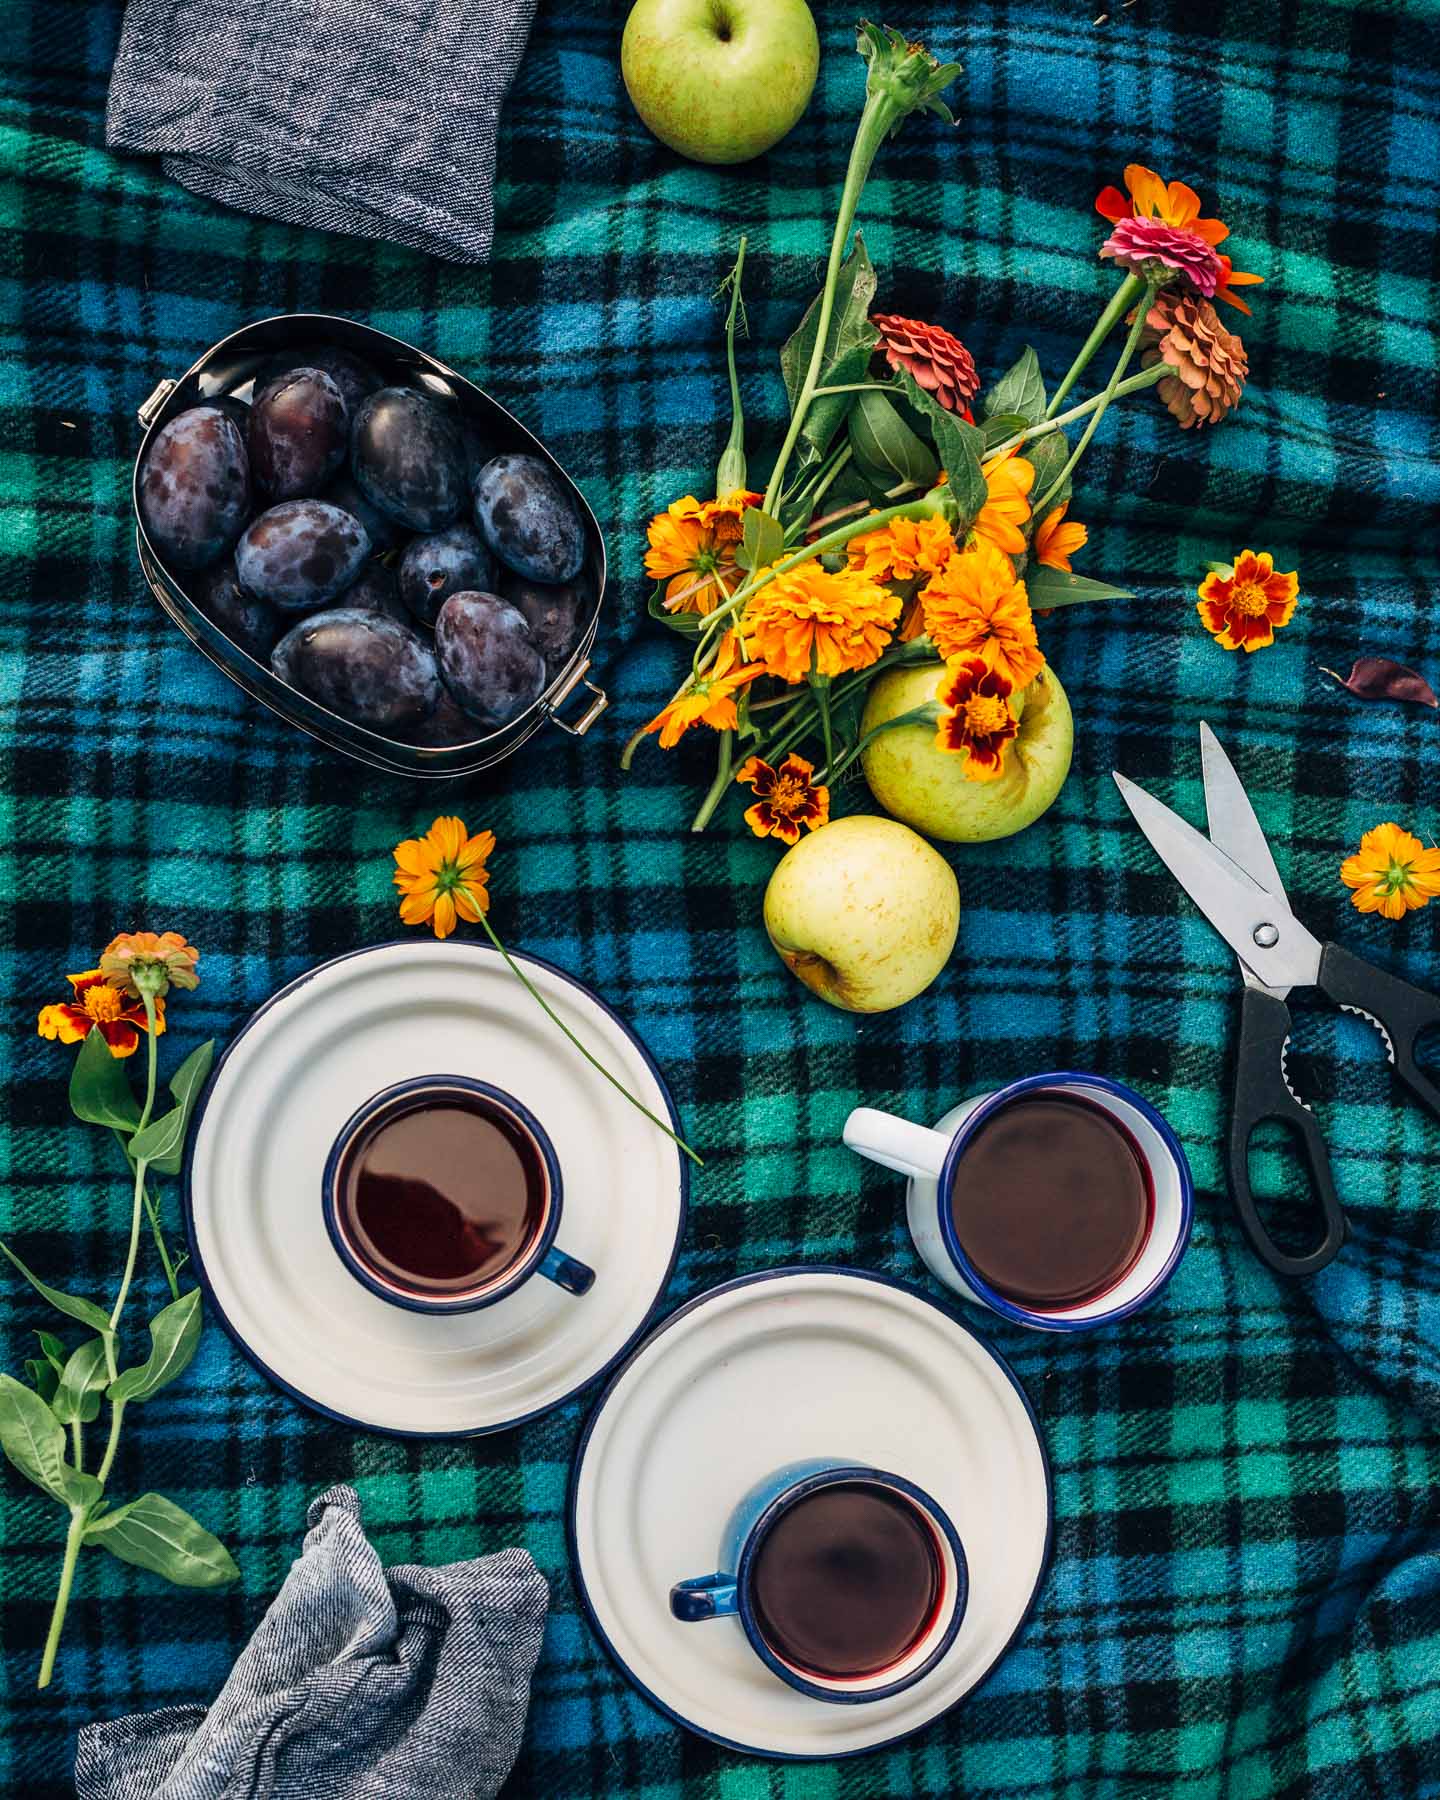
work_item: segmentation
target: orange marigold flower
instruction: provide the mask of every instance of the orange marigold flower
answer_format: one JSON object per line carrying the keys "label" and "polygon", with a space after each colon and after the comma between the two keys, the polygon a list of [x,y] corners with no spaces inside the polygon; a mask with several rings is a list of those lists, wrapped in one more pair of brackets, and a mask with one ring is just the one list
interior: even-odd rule
{"label": "orange marigold flower", "polygon": [[1221,220],[1200,218],[1200,197],[1187,185],[1180,182],[1166,183],[1152,171],[1139,164],[1130,164],[1123,170],[1128,197],[1113,186],[1106,186],[1095,201],[1096,210],[1115,224],[1127,218],[1153,218],[1168,226],[1189,231],[1214,247],[1230,234]]}
{"label": "orange marigold flower", "polygon": [[[73,989],[73,1000],[45,1006],[38,1015],[38,1032],[44,1038],[70,1044],[81,1042],[93,1030],[99,1031],[114,1058],[132,1056],[140,1041],[140,1034],[149,1028],[143,1001],[127,995],[122,988],[106,980],[100,968],[66,976]],[[154,998],[155,1036],[162,1035],[166,1029],[164,999]]]}
{"label": "orange marigold flower", "polygon": [[1079,522],[1065,522],[1068,500],[1050,511],[1036,528],[1031,551],[1038,563],[1066,572],[1071,572],[1071,558],[1088,540],[1088,528]]}
{"label": "orange marigold flower", "polygon": [[757,837],[775,836],[791,847],[799,840],[802,824],[813,831],[829,822],[829,788],[813,783],[814,765],[792,751],[776,769],[756,755],[749,757],[736,774],[736,782],[753,787],[757,800],[743,815]]}
{"label": "orange marigold flower", "polygon": [[122,933],[113,938],[100,957],[100,971],[105,981],[133,998],[140,998],[142,981],[153,995],[163,995],[171,985],[191,990],[198,986],[197,964],[201,953],[180,934],[168,931],[158,935],[152,932]]}
{"label": "orange marigold flower", "polygon": [[947,521],[937,515],[917,519],[897,518],[883,528],[851,539],[846,548],[849,564],[874,581],[894,580],[908,581],[919,575],[937,573],[955,551],[955,540]]}
{"label": "orange marigold flower", "polygon": [[1423,907],[1440,892],[1440,848],[1425,849],[1417,837],[1392,822],[1384,822],[1362,835],[1359,852],[1341,863],[1340,878],[1352,891],[1352,904],[1361,912],[1378,912],[1392,921],[1401,918],[1409,910]]}
{"label": "orange marigold flower", "polygon": [[747,605],[742,630],[768,673],[793,684],[815,673],[828,677],[867,667],[877,660],[889,641],[902,604],[900,595],[870,579],[862,570],[850,568],[831,574],[812,560],[779,575],[757,590]]}
{"label": "orange marigold flower", "polygon": [[982,539],[964,553],[956,556],[923,588],[920,598],[925,628],[943,659],[976,656],[1000,673],[1015,692],[1025,687],[1044,666],[1026,587],[1015,575],[1011,560]]}
{"label": "orange marigold flower", "polygon": [[444,939],[454,932],[458,918],[476,924],[489,907],[487,859],[497,844],[493,833],[486,829],[472,836],[463,820],[453,816],[438,816],[423,837],[397,843],[393,852],[396,869],[392,879],[401,896],[399,913],[406,925],[432,924],[436,938]]}
{"label": "orange marigold flower", "polygon": [[1023,529],[1031,517],[1028,497],[1034,482],[1034,468],[1030,462],[1012,451],[989,459],[982,465],[989,496],[973,526],[974,532],[1011,557],[1022,554],[1026,547]]}
{"label": "orange marigold flower", "polygon": [[717,730],[734,729],[738,722],[736,696],[741,687],[766,672],[760,663],[740,664],[741,646],[734,630],[726,634],[715,660],[703,673],[692,678],[683,690],[645,728],[646,733],[658,730],[660,747],[671,749],[691,726],[701,722]]}
{"label": "orange marigold flower", "polygon": [[1228,575],[1212,569],[1199,584],[1197,610],[1206,628],[1224,649],[1250,652],[1273,642],[1275,631],[1289,623],[1297,604],[1298,572],[1275,572],[1271,553],[1255,553],[1248,549],[1240,553]]}
{"label": "orange marigold flower", "polygon": [[654,580],[666,582],[664,605],[668,611],[708,614],[733,590],[739,577],[733,553],[743,534],[742,514],[747,506],[757,504],[761,496],[739,489],[727,497],[702,503],[688,494],[654,517],[647,529],[646,571]]}
{"label": "orange marigold flower", "polygon": [[1003,772],[1005,744],[1016,736],[1019,722],[1010,705],[1012,686],[1005,676],[976,656],[951,662],[936,696],[942,710],[935,741],[942,750],[968,753],[964,774],[971,780],[992,780]]}

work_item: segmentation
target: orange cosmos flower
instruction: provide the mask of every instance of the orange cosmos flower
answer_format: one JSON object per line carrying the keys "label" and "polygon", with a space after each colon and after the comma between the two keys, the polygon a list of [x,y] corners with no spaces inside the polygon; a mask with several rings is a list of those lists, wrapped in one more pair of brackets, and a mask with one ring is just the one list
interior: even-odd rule
{"label": "orange cosmos flower", "polygon": [[[38,1015],[38,1032],[44,1038],[72,1045],[85,1039],[93,1029],[99,1031],[114,1058],[132,1056],[140,1041],[140,1034],[148,1029],[145,1007],[139,998],[128,997],[122,988],[107,981],[99,968],[66,976],[73,989],[73,1000],[45,1006]],[[154,998],[156,1036],[165,1033],[164,999]]]}
{"label": "orange cosmos flower", "polygon": [[1219,258],[1221,274],[1213,299],[1222,300],[1238,309],[1248,317],[1251,313],[1249,306],[1228,290],[1235,286],[1261,284],[1265,278],[1259,275],[1235,270],[1229,257],[1222,254]]}
{"label": "orange cosmos flower", "polygon": [[815,831],[829,821],[829,789],[813,782],[814,767],[810,762],[791,752],[776,769],[757,756],[750,756],[736,774],[736,782],[753,787],[757,800],[743,815],[757,837],[775,836],[791,847],[799,840],[802,824]]}
{"label": "orange cosmos flower", "polygon": [[1361,912],[1378,912],[1388,919],[1399,920],[1408,910],[1421,908],[1440,892],[1440,849],[1425,849],[1417,837],[1389,821],[1364,833],[1358,853],[1344,860],[1339,871],[1342,881],[1352,889],[1352,904]]}
{"label": "orange cosmos flower", "polygon": [[936,696],[942,710],[935,741],[942,750],[967,753],[965,776],[973,780],[991,780],[1003,773],[1005,744],[1016,736],[1019,723],[1009,703],[1012,687],[1006,677],[979,658],[960,659],[950,664]]}
{"label": "orange cosmos flower", "polygon": [[1187,185],[1180,182],[1166,183],[1152,171],[1139,164],[1130,164],[1123,170],[1128,197],[1111,185],[1103,189],[1095,201],[1096,210],[1115,224],[1126,218],[1152,218],[1174,228],[1188,231],[1213,246],[1224,240],[1230,233],[1221,220],[1200,218],[1200,197]]}
{"label": "orange cosmos flower", "polygon": [[1240,554],[1228,575],[1211,570],[1199,584],[1197,610],[1207,630],[1227,650],[1243,649],[1249,653],[1273,642],[1275,631],[1289,623],[1295,609],[1298,591],[1298,572],[1282,573],[1274,570],[1271,553],[1255,553],[1247,549]]}
{"label": "orange cosmos flower", "polygon": [[743,626],[745,637],[769,673],[793,685],[814,673],[829,676],[865,668],[877,660],[889,641],[902,603],[899,595],[870,579],[861,569],[848,568],[832,575],[812,560],[770,580],[748,601]]}
{"label": "orange cosmos flower", "polygon": [[653,518],[647,530],[649,546],[645,559],[646,571],[654,580],[666,582],[665,605],[670,612],[710,613],[735,586],[738,572],[733,553],[743,534],[742,515],[747,506],[758,504],[761,496],[742,489],[726,497],[703,503],[687,495]]}
{"label": "orange cosmos flower", "polygon": [[874,581],[894,580],[908,581],[919,575],[937,573],[954,553],[955,541],[948,523],[940,516],[928,516],[917,519],[897,518],[881,529],[853,538],[846,547],[849,564]]}
{"label": "orange cosmos flower", "polygon": [[645,728],[646,732],[658,730],[660,747],[671,749],[693,724],[703,723],[717,730],[734,729],[738,722],[736,695],[743,686],[766,672],[760,663],[740,664],[741,646],[734,630],[726,634],[713,664],[689,683]]}
{"label": "orange cosmos flower", "polygon": [[982,465],[989,496],[972,528],[978,536],[989,541],[997,549],[1011,556],[1022,555],[1026,547],[1023,529],[1030,519],[1029,495],[1034,481],[1034,468],[1030,462],[1012,451],[988,460]]}
{"label": "orange cosmos flower", "polygon": [[953,557],[943,570],[930,581],[920,594],[925,628],[943,659],[977,656],[1004,677],[1014,692],[1026,687],[1044,665],[1025,584],[1016,578],[1010,559],[980,539],[967,552]]}
{"label": "orange cosmos flower", "polygon": [[1071,572],[1071,556],[1088,542],[1088,528],[1077,522],[1065,522],[1068,500],[1050,511],[1035,529],[1031,552],[1038,563],[1066,572]]}
{"label": "orange cosmos flower", "polygon": [[471,837],[465,823],[456,816],[437,817],[424,837],[402,841],[393,851],[396,869],[392,879],[401,896],[399,912],[406,925],[432,924],[436,937],[442,940],[454,931],[458,918],[475,924],[489,908],[487,859],[497,844],[493,833],[486,829]]}

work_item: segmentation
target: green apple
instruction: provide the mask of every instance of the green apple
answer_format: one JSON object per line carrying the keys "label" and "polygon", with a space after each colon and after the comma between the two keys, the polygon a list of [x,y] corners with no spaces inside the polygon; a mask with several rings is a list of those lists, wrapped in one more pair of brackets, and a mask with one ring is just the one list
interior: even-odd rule
{"label": "green apple", "polygon": [[[862,766],[872,793],[886,811],[929,836],[948,841],[985,841],[1013,835],[1035,821],[1055,800],[1069,772],[1073,746],[1073,720],[1068,700],[1058,679],[1048,667],[1011,703],[1019,716],[1018,735],[1006,746],[1004,773],[990,781],[967,779],[964,755],[940,749],[933,724],[912,724],[882,732],[862,753]],[[862,721],[862,734],[934,698],[944,673],[930,665],[885,673],[872,686]]]}
{"label": "green apple", "polygon": [[637,0],[628,18],[622,39],[621,68],[627,91],[643,122],[660,141],[692,160],[713,164],[738,163],[758,156],[783,138],[798,121],[810,98],[818,70],[819,44],[814,21],[805,0]]}
{"label": "green apple", "polygon": [[774,870],[765,894],[764,921],[772,944],[790,971],[824,1000],[847,1011],[874,1013],[900,1006],[926,989],[948,961],[957,934],[960,910],[959,887],[953,871],[940,854],[907,826],[873,814],[842,817],[807,836],[786,852]]}

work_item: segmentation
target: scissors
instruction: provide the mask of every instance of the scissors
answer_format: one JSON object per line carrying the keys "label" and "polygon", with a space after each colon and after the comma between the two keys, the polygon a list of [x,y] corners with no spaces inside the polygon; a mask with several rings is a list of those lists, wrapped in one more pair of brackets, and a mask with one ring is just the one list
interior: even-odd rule
{"label": "scissors", "polygon": [[[1294,917],[1259,820],[1231,763],[1208,724],[1200,726],[1208,837],[1117,771],[1113,776],[1132,815],[1158,856],[1239,959],[1244,988],[1228,1157],[1229,1183],[1243,1229],[1255,1253],[1272,1271],[1294,1277],[1313,1275],[1333,1260],[1347,1237],[1347,1224],[1337,1198],[1327,1145],[1316,1117],[1289,1085],[1285,1061],[1293,1022],[1286,1001],[1293,987],[1318,988],[1337,1008],[1359,1014],[1380,1032],[1397,1077],[1439,1118],[1440,1090],[1418,1068],[1413,1049],[1426,1028],[1440,1025],[1440,999],[1381,970],[1333,943],[1322,944]],[[1267,1119],[1283,1121],[1299,1134],[1322,1215],[1324,1233],[1315,1248],[1293,1256],[1275,1244],[1259,1217],[1249,1183],[1249,1147],[1254,1128]]]}

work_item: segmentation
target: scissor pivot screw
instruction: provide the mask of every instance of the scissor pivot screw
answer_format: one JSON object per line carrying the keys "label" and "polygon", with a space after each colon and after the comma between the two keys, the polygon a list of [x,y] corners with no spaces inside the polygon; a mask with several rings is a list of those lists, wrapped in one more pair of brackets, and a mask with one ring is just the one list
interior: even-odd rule
{"label": "scissor pivot screw", "polygon": [[1252,939],[1258,947],[1266,949],[1274,947],[1278,941],[1280,935],[1277,927],[1270,923],[1263,923],[1256,926],[1252,933]]}

